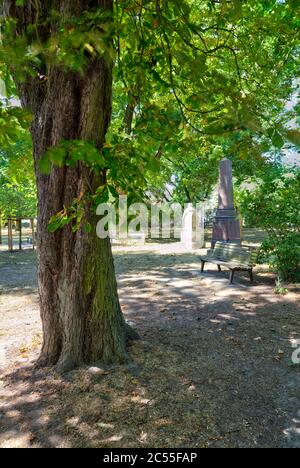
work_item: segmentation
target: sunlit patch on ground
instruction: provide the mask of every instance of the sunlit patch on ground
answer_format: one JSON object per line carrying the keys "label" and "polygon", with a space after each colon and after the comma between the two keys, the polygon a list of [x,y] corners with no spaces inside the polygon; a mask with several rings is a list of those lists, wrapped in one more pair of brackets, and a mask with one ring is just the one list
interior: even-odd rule
{"label": "sunlit patch on ground", "polygon": [[295,288],[286,296],[275,296],[274,291],[274,278],[264,270],[263,275],[257,270],[256,282],[253,287],[246,276],[237,276],[237,284],[229,286],[227,272],[218,273],[213,266],[205,275],[200,275],[200,266],[196,255],[180,251],[173,252],[166,246],[161,254],[150,246],[143,253],[136,250],[115,252],[115,258],[121,302],[126,317],[139,332],[141,339],[129,348],[133,363],[124,367],[103,368],[103,372],[93,372],[88,369],[80,369],[62,377],[51,371],[34,371],[32,365],[38,354],[41,338],[41,329],[34,272],[34,257],[29,252],[15,256],[10,264],[7,257],[0,259],[1,310],[0,315],[0,342],[3,356],[0,383],[0,447],[260,447],[300,447],[299,420],[299,391],[300,381],[299,366],[291,366],[292,340],[300,337],[299,289]]}

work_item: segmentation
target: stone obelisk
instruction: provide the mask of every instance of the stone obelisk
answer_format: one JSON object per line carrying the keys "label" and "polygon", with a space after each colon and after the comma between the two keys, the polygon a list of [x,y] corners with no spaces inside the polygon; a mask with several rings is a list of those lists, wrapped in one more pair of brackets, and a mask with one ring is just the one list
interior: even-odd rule
{"label": "stone obelisk", "polygon": [[232,173],[232,162],[227,159],[223,159],[220,164],[219,189],[218,208],[213,226],[212,245],[214,248],[216,241],[241,243],[241,227],[239,218],[238,218],[234,203],[234,197]]}

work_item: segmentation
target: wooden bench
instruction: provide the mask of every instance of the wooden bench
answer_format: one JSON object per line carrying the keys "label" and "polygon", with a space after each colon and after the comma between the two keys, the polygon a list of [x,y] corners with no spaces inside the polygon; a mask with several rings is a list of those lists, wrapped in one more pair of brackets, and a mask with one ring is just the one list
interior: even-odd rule
{"label": "wooden bench", "polygon": [[253,282],[253,269],[257,261],[259,249],[254,247],[242,246],[240,244],[217,242],[214,249],[209,251],[206,256],[200,257],[202,263],[201,272],[203,272],[206,263],[212,263],[217,265],[220,272],[222,265],[230,270],[230,282],[232,285],[234,278],[235,271],[248,271],[249,273],[251,282]]}

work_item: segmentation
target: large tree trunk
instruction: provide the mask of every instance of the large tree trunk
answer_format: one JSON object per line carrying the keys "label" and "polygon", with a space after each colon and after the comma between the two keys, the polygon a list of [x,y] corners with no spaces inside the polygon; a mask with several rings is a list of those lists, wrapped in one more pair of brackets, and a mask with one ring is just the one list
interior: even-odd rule
{"label": "large tree trunk", "polygon": [[[49,233],[48,226],[50,218],[75,200],[81,198],[99,185],[100,181],[87,167],[79,162],[76,168],[65,167],[61,168],[53,167],[49,176],[41,175],[38,162],[48,148],[56,145],[62,140],[72,140],[76,139],[94,141],[101,149],[111,117],[112,64],[100,57],[90,57],[83,74],[69,71],[57,65],[47,66],[46,79],[31,78],[25,83],[19,85],[22,103],[33,110],[34,118],[32,132],[39,204],[37,244],[38,250],[38,272],[40,303],[44,335],[44,340],[39,363],[44,366],[57,365],[60,370],[68,370],[85,363],[103,361],[108,363],[123,362],[127,359],[126,344],[128,329],[121,311],[118,298],[113,259],[109,240],[102,240],[96,237],[96,219],[90,206],[86,206],[86,218],[94,228],[92,233],[86,233],[83,227],[73,233],[70,225],[54,233]],[[72,13],[80,14],[82,10],[96,6],[112,10],[112,0],[73,2],[66,0],[59,3],[62,14],[66,14],[66,10],[72,9]],[[25,9],[15,8],[14,15],[22,19],[19,24],[24,28],[24,19],[30,23],[33,16],[29,1]]]}

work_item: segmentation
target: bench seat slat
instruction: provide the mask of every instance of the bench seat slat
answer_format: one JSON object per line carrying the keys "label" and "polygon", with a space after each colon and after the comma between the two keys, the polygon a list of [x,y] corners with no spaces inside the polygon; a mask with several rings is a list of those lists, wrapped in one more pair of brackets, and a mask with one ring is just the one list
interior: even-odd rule
{"label": "bench seat slat", "polygon": [[251,269],[251,265],[247,264],[248,263],[242,264],[244,263],[239,263],[215,260],[213,258],[213,260],[206,262],[209,263],[227,267],[230,269],[234,269],[241,268],[247,269],[245,270]]}

